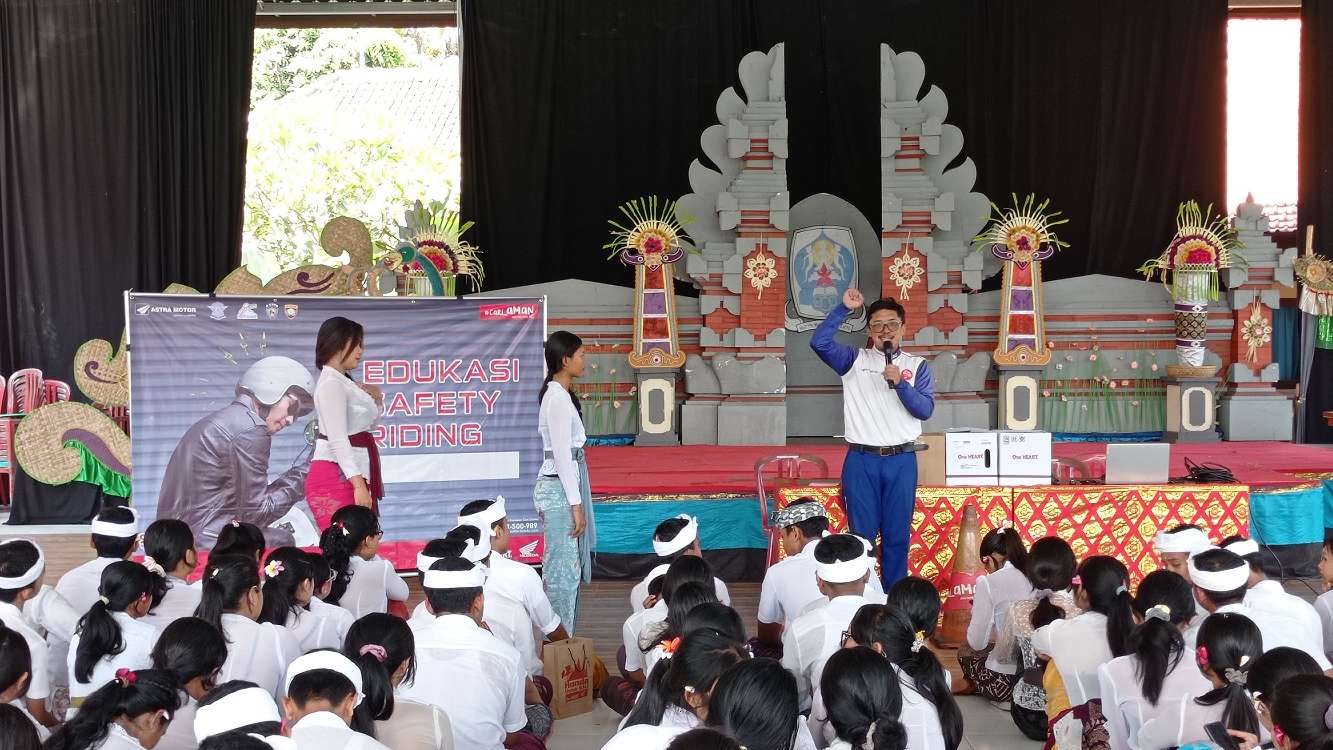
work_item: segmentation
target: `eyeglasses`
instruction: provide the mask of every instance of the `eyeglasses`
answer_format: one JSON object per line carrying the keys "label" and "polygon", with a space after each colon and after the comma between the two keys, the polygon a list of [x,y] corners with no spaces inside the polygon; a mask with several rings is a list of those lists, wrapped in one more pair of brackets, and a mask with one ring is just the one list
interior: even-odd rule
{"label": "eyeglasses", "polygon": [[899,330],[903,325],[901,321],[882,321],[870,322],[868,325],[869,330],[876,332],[894,332]]}

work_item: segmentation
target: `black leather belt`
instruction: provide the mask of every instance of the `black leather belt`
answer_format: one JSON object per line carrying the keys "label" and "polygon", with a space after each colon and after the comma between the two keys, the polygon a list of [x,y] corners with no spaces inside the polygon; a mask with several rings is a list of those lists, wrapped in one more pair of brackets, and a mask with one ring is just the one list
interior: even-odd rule
{"label": "black leather belt", "polygon": [[891,446],[879,447],[853,443],[849,445],[851,450],[861,453],[883,456],[890,456],[905,453],[911,453],[919,450],[924,447],[912,442]]}

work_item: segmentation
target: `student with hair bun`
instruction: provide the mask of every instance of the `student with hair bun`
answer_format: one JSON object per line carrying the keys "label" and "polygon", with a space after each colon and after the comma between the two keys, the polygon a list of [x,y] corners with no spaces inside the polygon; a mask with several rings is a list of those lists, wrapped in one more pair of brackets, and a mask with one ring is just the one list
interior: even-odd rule
{"label": "student with hair bun", "polygon": [[1132,604],[1137,624],[1126,641],[1128,653],[1098,667],[1098,686],[1111,750],[1129,750],[1131,742],[1144,723],[1156,717],[1164,706],[1176,705],[1182,695],[1201,695],[1212,687],[1198,669],[1183,636],[1196,613],[1191,584],[1184,578],[1168,570],[1158,570],[1149,574],[1140,582]]}
{"label": "student with hair bun", "polygon": [[88,695],[104,685],[123,669],[135,670],[149,667],[151,663],[151,650],[158,639],[159,629],[142,621],[152,603],[152,592],[157,582],[155,576],[139,563],[124,560],[115,562],[103,569],[97,599],[80,621],[69,650],[67,664],[69,679],[71,706],[78,707]]}
{"label": "student with hair bun", "polygon": [[828,721],[836,734],[828,750],[905,750],[908,744],[908,732],[899,719],[903,706],[903,696],[895,671],[888,661],[867,647],[858,646],[841,650],[831,656],[822,674],[820,690]]}
{"label": "student with hair bun", "polygon": [[1002,703],[1009,702],[1018,668],[1012,654],[995,647],[996,637],[1011,604],[1032,597],[1033,588],[1025,573],[1027,551],[1018,532],[1009,526],[988,531],[980,543],[980,557],[987,574],[978,579],[975,586],[972,613],[965,642],[958,650],[959,666],[971,689],[991,701]]}
{"label": "student with hair bun", "polygon": [[144,567],[159,576],[162,593],[142,622],[162,629],[177,619],[191,616],[198,605],[201,594],[201,587],[198,581],[191,583],[187,580],[199,563],[193,532],[185,522],[172,518],[161,518],[150,524],[144,534]]}
{"label": "student with hair bun", "polygon": [[405,620],[386,613],[372,613],[358,620],[349,632],[343,651],[361,670],[364,699],[354,710],[351,725],[354,730],[375,738],[396,750],[451,750],[455,747],[449,718],[439,706],[394,695],[398,685],[412,683],[416,670],[414,634]]}

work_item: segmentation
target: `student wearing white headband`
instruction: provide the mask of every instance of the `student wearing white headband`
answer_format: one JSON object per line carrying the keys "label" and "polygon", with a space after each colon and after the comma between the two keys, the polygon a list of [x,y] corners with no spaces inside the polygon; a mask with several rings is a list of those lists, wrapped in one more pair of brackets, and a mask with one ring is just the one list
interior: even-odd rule
{"label": "student wearing white headband", "polygon": [[47,643],[34,624],[25,617],[22,608],[41,588],[44,579],[45,559],[39,546],[27,539],[10,539],[0,542],[0,621],[23,637],[28,646],[31,658],[31,678],[27,686],[25,706],[32,717],[46,728],[55,727],[58,721],[46,708],[46,700],[51,692],[51,668]]}
{"label": "student wearing white headband", "polygon": [[1154,547],[1162,561],[1163,567],[1182,576],[1189,580],[1187,561],[1192,557],[1214,547],[1213,543],[1201,528],[1193,524],[1184,524],[1157,533],[1154,537]]}
{"label": "student wearing white headband", "polygon": [[828,600],[824,606],[813,609],[795,619],[783,634],[783,653],[782,664],[796,676],[802,711],[809,708],[813,689],[820,684],[822,665],[832,653],[842,647],[842,634],[858,610],[866,604],[883,604],[886,600],[883,594],[866,596],[866,586],[871,574],[873,560],[867,557],[865,547],[860,538],[849,534],[835,534],[822,538],[815,547],[815,576],[819,589]]}
{"label": "student wearing white headband", "polygon": [[488,592],[498,593],[521,603],[526,610],[530,621],[551,641],[563,640],[569,637],[567,630],[554,610],[543,588],[541,576],[530,566],[513,560],[506,556],[511,541],[504,496],[498,496],[493,500],[477,500],[464,505],[457,520],[460,525],[470,525],[490,534],[490,552],[487,564],[490,571],[486,585]]}
{"label": "student wearing white headband", "polygon": [[[654,578],[663,574],[670,563],[680,556],[702,557],[701,534],[698,518],[685,514],[680,514],[659,523],[654,532],[653,549],[660,562],[643,581],[633,587],[630,594],[632,613],[640,612],[653,604],[646,601],[649,597],[648,586]],[[729,592],[724,582],[715,577],[715,592],[719,601],[730,606]]]}
{"label": "student wearing white headband", "polygon": [[354,731],[350,726],[354,710],[363,700],[362,677],[359,667],[346,656],[336,651],[321,650],[311,652],[295,660],[288,669],[285,685],[284,709],[290,728],[290,737],[300,750],[330,750],[334,748],[349,750],[377,750],[388,747],[368,735]]}
{"label": "student wearing white headband", "polygon": [[[1254,609],[1260,609],[1286,617],[1300,624],[1305,642],[1320,644],[1326,654],[1331,644],[1325,643],[1324,631],[1319,613],[1312,604],[1286,591],[1280,581],[1268,579],[1263,567],[1265,554],[1255,540],[1239,536],[1233,536],[1223,540],[1221,547],[1236,554],[1246,560],[1250,568],[1248,588],[1243,601],[1245,605]],[[1266,554],[1270,560],[1274,559],[1271,552]]]}
{"label": "student wearing white headband", "polygon": [[[1199,554],[1188,561],[1196,599],[1209,613],[1235,613],[1245,615],[1257,625],[1261,633],[1265,650],[1285,645],[1303,651],[1316,660],[1322,670],[1333,668],[1325,655],[1322,640],[1314,641],[1304,624],[1281,612],[1247,606],[1244,601],[1250,576],[1250,566],[1243,558],[1231,551],[1223,549],[1214,549]],[[1186,633],[1186,640],[1192,646],[1197,638],[1198,626]]]}
{"label": "student wearing white headband", "polygon": [[112,563],[130,558],[138,545],[139,530],[137,514],[129,507],[113,507],[102,510],[92,521],[90,545],[96,552],[97,557],[68,571],[59,579],[55,589],[71,606],[76,612],[85,613],[98,599],[98,590],[103,570]]}
{"label": "student wearing white headband", "polygon": [[456,747],[480,750],[540,746],[540,740],[521,731],[528,724],[525,709],[525,673],[518,651],[481,626],[485,603],[483,588],[487,575],[487,568],[459,557],[448,557],[433,563],[423,576],[422,584],[432,622],[415,630],[417,674],[412,684],[400,686],[399,695],[440,706],[449,717]]}
{"label": "student wearing white headband", "polygon": [[239,680],[234,680],[217,685],[200,698],[193,713],[193,735],[196,742],[201,743],[207,738],[234,732],[263,738],[281,734],[283,718],[271,692],[250,682]]}

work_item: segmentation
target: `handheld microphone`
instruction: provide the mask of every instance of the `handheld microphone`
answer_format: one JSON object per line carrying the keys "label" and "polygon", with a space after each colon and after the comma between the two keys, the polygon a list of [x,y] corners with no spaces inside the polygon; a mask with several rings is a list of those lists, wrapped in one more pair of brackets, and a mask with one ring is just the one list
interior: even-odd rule
{"label": "handheld microphone", "polygon": [[882,350],[890,364],[891,364],[901,350],[896,350],[892,349],[892,341],[885,341],[882,346]]}

